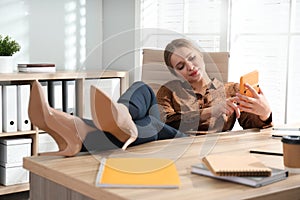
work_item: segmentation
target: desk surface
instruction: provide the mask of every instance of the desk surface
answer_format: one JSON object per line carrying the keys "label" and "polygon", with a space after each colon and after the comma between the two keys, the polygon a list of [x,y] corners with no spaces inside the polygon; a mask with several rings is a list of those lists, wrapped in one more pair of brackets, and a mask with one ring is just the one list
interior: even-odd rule
{"label": "desk surface", "polygon": [[[127,156],[154,156],[174,159],[181,181],[181,185],[179,189],[132,189],[100,188],[95,186],[95,182],[99,165],[99,161],[102,156],[124,156],[124,152],[118,151],[92,155],[79,155],[75,157],[66,158],[57,156],[52,157],[48,156],[29,157],[24,159],[24,167],[37,175],[62,185],[93,199],[101,198],[116,199],[167,199],[200,199],[201,196],[207,199],[243,199],[247,198],[278,199],[295,195],[300,196],[300,174],[291,174],[286,180],[278,182],[259,188],[253,188],[235,183],[227,182],[189,173],[191,170],[191,165],[200,162],[200,154],[203,155],[207,153],[221,153],[248,154],[250,149],[257,148],[261,149],[265,148],[278,151],[282,150],[281,139],[271,137],[272,131],[265,130],[262,132],[248,132],[212,135],[183,138],[172,140],[161,140],[129,148],[127,152]],[[264,155],[254,154],[266,165],[283,169],[283,156],[278,156]],[[270,195],[276,195],[275,198]]]}

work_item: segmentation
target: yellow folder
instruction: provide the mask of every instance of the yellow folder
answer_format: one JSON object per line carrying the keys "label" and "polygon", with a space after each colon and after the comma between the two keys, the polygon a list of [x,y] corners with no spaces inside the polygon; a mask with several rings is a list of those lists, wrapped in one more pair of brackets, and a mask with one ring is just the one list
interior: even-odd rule
{"label": "yellow folder", "polygon": [[178,188],[180,184],[180,180],[177,172],[176,167],[173,161],[169,159],[159,158],[108,158],[106,159],[102,159],[97,177],[96,185],[102,187],[118,187],[141,188]]}

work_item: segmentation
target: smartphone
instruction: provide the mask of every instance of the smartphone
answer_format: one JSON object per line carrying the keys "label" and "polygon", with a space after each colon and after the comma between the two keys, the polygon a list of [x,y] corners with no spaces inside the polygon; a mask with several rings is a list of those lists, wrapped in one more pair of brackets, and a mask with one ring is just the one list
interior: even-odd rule
{"label": "smartphone", "polygon": [[258,93],[259,89],[259,72],[256,70],[253,71],[244,75],[240,77],[240,93],[247,96],[252,97],[253,97],[251,92],[243,85],[246,83],[247,83],[253,87]]}

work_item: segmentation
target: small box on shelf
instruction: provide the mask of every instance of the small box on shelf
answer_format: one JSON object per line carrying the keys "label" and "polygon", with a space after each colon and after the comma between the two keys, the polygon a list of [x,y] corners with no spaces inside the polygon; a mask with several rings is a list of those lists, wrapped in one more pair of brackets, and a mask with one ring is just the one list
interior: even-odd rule
{"label": "small box on shelf", "polygon": [[39,143],[38,145],[39,153],[52,152],[59,151],[58,146],[54,139],[47,133],[40,133],[39,136]]}
{"label": "small box on shelf", "polygon": [[31,156],[31,147],[32,139],[30,138],[4,138],[0,139],[0,184],[2,184],[6,186],[11,185],[25,183],[29,182],[29,172],[23,168],[23,157],[26,157]]}
{"label": "small box on shelf", "polygon": [[7,163],[22,163],[23,159],[23,157],[26,157],[31,156],[31,142],[32,142],[31,138],[4,138],[0,139],[0,162]]}
{"label": "small box on shelf", "polygon": [[18,184],[27,183],[29,182],[29,171],[23,168],[23,167],[22,163],[15,163],[11,164],[7,163],[1,163],[0,166],[0,184],[7,186]]}

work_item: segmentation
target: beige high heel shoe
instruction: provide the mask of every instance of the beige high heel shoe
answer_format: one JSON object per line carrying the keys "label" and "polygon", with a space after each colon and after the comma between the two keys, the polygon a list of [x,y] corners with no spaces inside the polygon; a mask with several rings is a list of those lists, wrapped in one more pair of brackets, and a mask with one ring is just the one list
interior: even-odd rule
{"label": "beige high heel shoe", "polygon": [[132,143],[136,140],[138,135],[138,131],[126,106],[122,104],[114,102],[104,93],[99,89],[92,85],[90,89],[91,110],[92,118],[95,125],[99,129],[110,133],[116,137],[120,141],[124,143],[122,149],[124,150]]}
{"label": "beige high heel shoe", "polygon": [[79,118],[68,114],[61,111],[56,110],[50,107],[44,96],[42,88],[39,82],[36,79],[32,84],[28,111],[29,117],[33,125],[45,131],[51,135],[58,145],[59,151],[55,152],[43,153],[39,155],[52,155],[69,156],[73,156],[77,154],[81,149],[82,145],[82,141],[79,136],[78,131],[83,129],[79,126],[86,126],[83,121]]}

